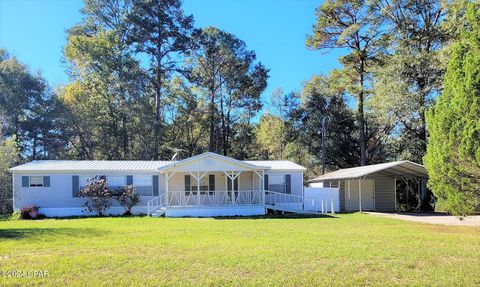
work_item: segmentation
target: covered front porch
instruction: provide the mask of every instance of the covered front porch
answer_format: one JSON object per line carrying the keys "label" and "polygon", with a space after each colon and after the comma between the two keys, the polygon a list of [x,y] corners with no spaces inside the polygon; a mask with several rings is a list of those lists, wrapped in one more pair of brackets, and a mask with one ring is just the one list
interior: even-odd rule
{"label": "covered front porch", "polygon": [[165,179],[166,207],[204,207],[227,206],[264,205],[265,200],[264,191],[264,171],[219,171],[185,172],[165,172]]}
{"label": "covered front porch", "polygon": [[216,154],[208,153],[173,163],[160,169],[160,175],[163,179],[163,192],[148,203],[148,213],[160,210],[167,216],[177,217],[182,216],[224,216],[247,215],[260,215],[265,214],[265,195],[264,188],[266,167],[257,166]]}

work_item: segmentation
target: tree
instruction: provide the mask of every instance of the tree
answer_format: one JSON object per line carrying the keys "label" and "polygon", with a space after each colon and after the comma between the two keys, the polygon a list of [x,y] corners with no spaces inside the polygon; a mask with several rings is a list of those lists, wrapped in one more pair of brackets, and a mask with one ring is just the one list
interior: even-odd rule
{"label": "tree", "polygon": [[63,122],[66,133],[70,133],[69,141],[71,146],[77,151],[74,157],[91,159],[95,158],[118,159],[145,157],[143,149],[149,149],[145,144],[137,145],[141,137],[152,132],[151,125],[144,125],[138,120],[139,114],[149,114],[149,103],[144,99],[145,91],[144,72],[134,54],[127,37],[130,33],[132,24],[127,21],[128,14],[132,8],[131,0],[87,0],[82,10],[83,20],[78,24],[68,30],[68,41],[64,51],[64,55],[69,64],[69,72],[73,81],[60,91],[61,97],[65,110],[63,114],[65,118]]}
{"label": "tree", "polygon": [[462,216],[480,211],[480,73],[478,67],[480,67],[480,6],[476,3],[469,3],[465,18],[467,26],[459,33],[459,38],[451,48],[451,57],[445,77],[444,88],[435,105],[427,114],[427,120],[430,136],[424,161],[429,173],[429,186],[442,204],[452,214]]}
{"label": "tree", "polygon": [[166,118],[169,125],[166,144],[168,149],[179,148],[185,151],[185,155],[189,157],[207,150],[208,138],[208,112],[207,105],[204,99],[195,94],[187,83],[180,78],[176,77],[170,82],[168,87],[169,95],[166,106],[167,106]]}
{"label": "tree", "polygon": [[4,131],[6,122],[3,116],[0,116],[0,214],[9,214],[13,211],[12,208],[12,199],[13,195],[12,186],[12,177],[9,169],[17,164],[19,160],[19,150],[14,136],[5,139]]}
{"label": "tree", "polygon": [[441,90],[445,67],[442,63],[442,49],[449,39],[449,32],[444,28],[445,8],[440,0],[425,1],[421,0],[399,0],[395,1],[381,0],[374,0],[369,3],[377,18],[383,19],[387,33],[386,40],[388,45],[383,56],[382,65],[375,69],[374,95],[372,99],[374,109],[384,122],[389,122],[395,126],[399,145],[399,157],[421,163],[426,150],[427,140],[427,133],[425,117],[425,111],[434,103],[434,99]]}
{"label": "tree", "polygon": [[132,30],[128,40],[136,45],[136,50],[146,54],[150,59],[150,82],[153,88],[155,96],[154,153],[153,158],[158,159],[160,155],[159,150],[161,135],[162,113],[162,108],[164,101],[164,87],[173,73],[178,70],[177,61],[191,48],[190,35],[193,29],[193,17],[184,15],[180,0],[134,0],[132,11],[129,15],[129,21],[132,25]]}
{"label": "tree", "polygon": [[79,191],[79,197],[86,198],[86,200],[83,205],[86,212],[96,212],[99,216],[103,216],[106,210],[110,208],[111,204],[111,198],[112,194],[109,190],[106,179],[97,176],[96,176],[88,181],[86,186]]}
{"label": "tree", "polygon": [[0,49],[0,112],[3,116],[5,123],[3,131],[4,136],[13,138],[15,140],[21,156],[32,159],[39,159],[44,157],[48,157],[50,151],[54,150],[57,147],[49,145],[56,139],[57,131],[54,122],[57,119],[55,111],[57,103],[56,99],[50,90],[46,82],[38,72],[34,74],[30,72],[27,66],[19,62],[15,57],[11,57],[6,51]]}
{"label": "tree", "polygon": [[356,95],[357,101],[357,110],[359,137],[360,157],[360,164],[365,165],[367,160],[366,149],[364,101],[368,95],[367,90],[367,82],[373,65],[382,46],[382,32],[381,23],[374,18],[364,0],[356,0],[352,1],[344,0],[327,0],[316,10],[317,20],[313,28],[313,35],[307,36],[306,45],[311,48],[326,51],[333,49],[347,49],[350,53],[340,58],[340,62],[345,67],[341,74],[344,78],[351,94]]}
{"label": "tree", "polygon": [[134,191],[134,187],[131,185],[129,185],[124,187],[117,191],[119,193],[116,198],[122,207],[124,207],[125,211],[124,215],[129,215],[127,216],[133,215],[131,211],[133,207],[137,205],[141,200],[140,195]]}
{"label": "tree", "polygon": [[292,117],[295,126],[294,127],[298,134],[298,140],[303,143],[311,155],[315,155],[316,163],[321,165],[322,147],[322,122],[325,118],[326,123],[325,140],[325,160],[327,169],[334,169],[355,166],[358,161],[357,131],[354,120],[355,115],[347,106],[345,100],[345,91],[338,83],[334,73],[330,76],[315,76],[309,81],[305,83],[302,91],[300,106],[293,112]]}
{"label": "tree", "polygon": [[261,63],[257,63],[255,53],[247,49],[245,43],[231,34],[214,27],[207,27],[195,35],[194,40],[197,46],[193,54],[188,60],[188,77],[192,82],[197,90],[208,100],[209,126],[209,152],[218,150],[216,143],[216,135],[220,134],[223,155],[228,155],[235,124],[242,121],[248,122],[261,109],[260,95],[267,85],[268,71]]}
{"label": "tree", "polygon": [[260,150],[260,156],[263,158],[273,160],[279,160],[284,159],[285,145],[284,126],[285,124],[283,120],[277,116],[267,113],[266,113],[261,116],[260,121],[255,130],[255,135],[257,146]]}

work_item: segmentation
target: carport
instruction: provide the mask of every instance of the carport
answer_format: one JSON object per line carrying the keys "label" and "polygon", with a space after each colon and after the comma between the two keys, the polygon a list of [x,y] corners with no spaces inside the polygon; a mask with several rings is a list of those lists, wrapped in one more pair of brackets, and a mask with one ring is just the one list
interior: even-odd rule
{"label": "carport", "polygon": [[397,180],[411,181],[415,182],[418,189],[418,193],[421,197],[425,192],[428,175],[424,166],[410,161],[396,161],[392,162],[365,166],[352,168],[342,169],[316,177],[308,181],[309,186],[316,187],[339,187],[340,196],[340,210],[345,212],[352,211],[397,211]]}

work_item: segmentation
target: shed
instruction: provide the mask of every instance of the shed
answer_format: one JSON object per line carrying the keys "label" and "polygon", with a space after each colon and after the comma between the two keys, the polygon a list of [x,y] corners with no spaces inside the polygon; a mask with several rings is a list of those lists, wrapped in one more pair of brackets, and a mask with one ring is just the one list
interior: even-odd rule
{"label": "shed", "polygon": [[340,208],[341,212],[358,211],[397,211],[397,180],[408,179],[414,178],[417,183],[419,193],[423,195],[428,177],[426,168],[422,165],[409,161],[397,161],[393,162],[343,169],[328,173],[309,180],[308,185],[314,187],[340,187]]}

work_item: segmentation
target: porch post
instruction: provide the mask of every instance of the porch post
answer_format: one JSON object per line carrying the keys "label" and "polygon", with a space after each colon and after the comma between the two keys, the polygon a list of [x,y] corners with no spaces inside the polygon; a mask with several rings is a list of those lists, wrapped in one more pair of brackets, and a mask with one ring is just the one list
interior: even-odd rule
{"label": "porch post", "polygon": [[197,172],[197,179],[196,177],[197,181],[197,205],[200,205],[200,180],[201,180],[200,177],[200,172]]}
{"label": "porch post", "polygon": [[234,176],[234,172],[232,170],[231,175],[231,191],[232,205],[235,205],[235,200],[234,185],[234,180],[235,180]]}
{"label": "porch post", "polygon": [[166,202],[166,206],[168,206],[168,201],[169,203],[168,196],[169,198],[168,191],[168,185],[169,177],[168,172],[165,172],[164,176],[165,180],[165,192]]}
{"label": "porch post", "polygon": [[260,185],[262,186],[260,187],[262,192],[262,204],[265,205],[265,189],[264,191],[265,182],[264,184],[265,178],[265,171],[263,170],[262,169],[261,185],[260,183],[260,179],[259,182]]}
{"label": "porch post", "polygon": [[254,177],[254,172],[251,172],[252,186],[252,192],[255,188]]}

